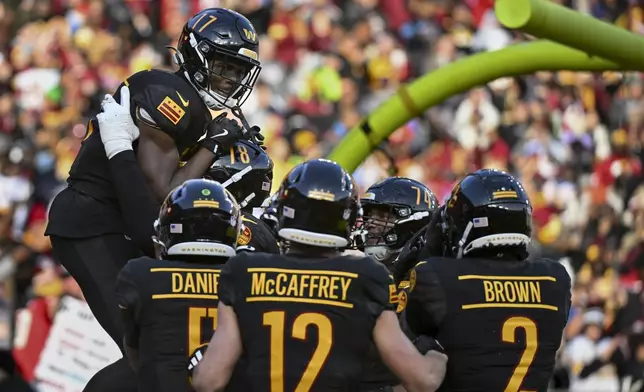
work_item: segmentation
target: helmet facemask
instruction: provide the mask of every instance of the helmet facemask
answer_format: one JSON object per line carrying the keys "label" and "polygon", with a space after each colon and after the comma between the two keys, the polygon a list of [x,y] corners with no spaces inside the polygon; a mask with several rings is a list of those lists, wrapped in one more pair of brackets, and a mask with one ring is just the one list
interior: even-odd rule
{"label": "helmet facemask", "polygon": [[190,50],[195,64],[202,64],[198,67],[192,67],[185,63],[182,58],[177,59],[178,64],[183,67],[187,77],[194,84],[205,104],[211,109],[220,110],[226,108],[233,109],[241,106],[249,96],[259,75],[261,68],[254,52],[248,50],[240,49],[240,53],[235,53],[215,46],[206,40],[198,41],[192,32],[188,36]]}

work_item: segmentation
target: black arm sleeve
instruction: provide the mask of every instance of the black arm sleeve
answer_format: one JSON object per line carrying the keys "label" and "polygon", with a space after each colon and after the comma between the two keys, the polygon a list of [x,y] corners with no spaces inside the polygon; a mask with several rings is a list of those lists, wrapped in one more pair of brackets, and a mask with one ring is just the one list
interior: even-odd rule
{"label": "black arm sleeve", "polygon": [[126,225],[127,233],[144,254],[154,258],[154,247],[151,239],[154,233],[153,224],[157,216],[160,207],[148,186],[144,175],[132,150],[126,150],[118,154],[108,161],[113,182]]}
{"label": "black arm sleeve", "polygon": [[408,297],[405,315],[407,323],[412,332],[417,336],[422,335],[435,336],[446,314],[447,306],[445,294],[437,274],[432,266],[431,262],[421,262],[413,269],[410,275],[410,291]]}

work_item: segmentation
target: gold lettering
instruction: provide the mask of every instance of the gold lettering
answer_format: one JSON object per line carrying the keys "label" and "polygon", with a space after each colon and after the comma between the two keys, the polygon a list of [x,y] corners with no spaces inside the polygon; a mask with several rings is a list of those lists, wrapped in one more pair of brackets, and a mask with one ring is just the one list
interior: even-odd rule
{"label": "gold lettering", "polygon": [[342,289],[342,300],[345,301],[347,300],[348,292],[349,287],[351,283],[351,279],[347,278],[343,278],[341,279]]}
{"label": "gold lettering", "polygon": [[209,287],[207,287],[212,285],[208,283],[212,282],[211,281],[210,277],[205,274],[197,274],[197,291],[200,292],[205,293],[210,292]]}
{"label": "gold lettering", "polygon": [[275,285],[275,280],[273,279],[268,279],[267,278],[265,291],[267,295],[273,295],[275,290],[274,291]]}
{"label": "gold lettering", "polygon": [[494,287],[494,291],[496,299],[496,302],[506,302],[503,292],[503,286],[501,282],[499,281],[494,281],[493,283]]}
{"label": "gold lettering", "polygon": [[541,281],[514,281],[506,280],[502,281],[498,280],[483,280],[483,286],[485,302],[492,303],[542,303],[541,290]]}
{"label": "gold lettering", "polygon": [[183,276],[179,273],[172,273],[172,291],[173,293],[182,292],[183,290]]}
{"label": "gold lettering", "polygon": [[292,275],[290,280],[288,289],[286,295],[286,296],[291,297],[296,297],[298,292],[298,281],[296,276]]}
{"label": "gold lettering", "polygon": [[540,303],[541,301],[541,288],[539,282],[531,281],[529,283],[531,298],[531,302],[536,302]]}
{"label": "gold lettering", "polygon": [[195,292],[195,286],[194,277],[192,273],[187,273],[185,279],[185,283],[184,292],[193,293]]}
{"label": "gold lettering", "polygon": [[313,275],[310,279],[311,280],[309,288],[309,297],[314,297],[315,295],[314,296],[315,288],[316,290],[319,286],[318,282],[320,278],[321,277],[317,275]]}
{"label": "gold lettering", "polygon": [[304,291],[309,285],[309,281],[311,277],[310,275],[303,275],[301,278],[299,294],[299,297],[304,297]]}
{"label": "gold lettering", "polygon": [[264,289],[265,291],[266,273],[252,273],[251,295],[256,296],[261,296],[265,294]]}
{"label": "gold lettering", "polygon": [[[263,297],[268,301],[268,297],[295,298],[312,301],[347,301],[349,292],[353,279],[345,276],[335,276],[331,273],[301,273],[302,272],[293,273],[288,270],[279,270],[274,273],[268,272],[251,272],[251,284],[250,295],[247,300],[252,301],[252,297]],[[347,306],[350,304],[345,304],[342,306]]]}
{"label": "gold lettering", "polygon": [[332,277],[331,278],[331,289],[329,293],[329,298],[334,299],[338,299],[338,295],[335,293],[339,288],[338,282],[340,279],[340,277],[334,276]]}
{"label": "gold lettering", "polygon": [[283,296],[286,292],[286,288],[284,287],[284,283],[286,282],[288,278],[286,274],[278,274],[276,280],[276,285],[275,283],[276,290],[276,294],[280,296]]}
{"label": "gold lettering", "polygon": [[515,302],[516,300],[516,293],[514,284],[515,282],[506,281],[505,283],[504,281],[504,289],[506,296],[508,302]]}
{"label": "gold lettering", "polygon": [[529,302],[528,289],[528,282],[514,282],[517,290],[517,294],[518,302]]}
{"label": "gold lettering", "polygon": [[493,302],[495,297],[494,295],[493,286],[492,282],[485,280],[484,282],[483,280],[485,295],[485,301],[488,302]]}

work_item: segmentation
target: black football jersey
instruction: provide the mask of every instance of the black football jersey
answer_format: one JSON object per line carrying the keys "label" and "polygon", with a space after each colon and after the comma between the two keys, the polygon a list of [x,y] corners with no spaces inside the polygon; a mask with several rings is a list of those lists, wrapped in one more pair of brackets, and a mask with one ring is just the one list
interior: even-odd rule
{"label": "black football jersey", "polygon": [[[396,376],[389,370],[383,362],[374,343],[368,352],[365,358],[365,367],[360,386],[360,391],[376,391],[389,386],[399,385],[400,383]],[[404,319],[404,310],[406,306],[409,289],[409,281],[405,280],[398,285],[397,304],[395,310],[401,322],[401,328],[412,341],[414,338],[408,328]]]}
{"label": "black football jersey", "polygon": [[[125,233],[126,229],[111,178],[110,168],[101,138],[96,118],[91,118],[87,126],[87,133],[70,171],[68,181],[69,187],[59,194],[52,205],[46,235],[57,235],[75,238],[82,238],[111,233]],[[181,76],[161,70],[150,70],[136,73],[128,78],[119,88],[114,96],[116,102],[120,101],[120,89],[124,84],[130,87],[132,118],[138,121],[148,121],[141,118],[141,108],[150,116],[160,132],[165,132],[173,138],[180,153],[196,143],[204,133],[207,124],[211,119],[210,113],[194,88]],[[133,146],[136,154],[136,141]]]}
{"label": "black football jersey", "polygon": [[[138,121],[146,121],[139,110],[143,109],[151,117],[158,129],[172,137],[180,153],[194,145],[204,133],[207,124],[211,119],[210,113],[195,89],[180,75],[160,70],[153,69],[134,74],[121,84],[113,98],[119,103],[120,98],[120,88],[126,84],[130,89],[132,118]],[[98,199],[115,199],[116,195],[111,184],[111,178],[107,159],[101,139],[97,120],[93,117],[88,123],[86,136],[70,171],[68,181],[72,187],[76,187]]]}
{"label": "black football jersey", "polygon": [[280,253],[279,243],[265,223],[254,216],[250,213],[244,211],[242,214],[242,221],[244,228],[238,238],[238,250],[245,250],[253,252],[258,252],[278,254]]}
{"label": "black football jersey", "polygon": [[313,255],[307,256],[272,255],[260,253],[242,253],[230,259],[222,271],[219,288],[220,300],[235,309],[247,358],[247,377],[252,384],[251,391],[356,391],[360,382],[365,355],[372,341],[372,331],[376,321],[383,311],[396,309],[396,288],[390,275],[384,266],[367,257],[340,256],[333,258],[317,258]]}
{"label": "black football jersey", "polygon": [[140,366],[138,373],[139,391],[162,392],[186,392],[191,390],[187,368],[189,356],[199,347],[209,342],[217,324],[218,290],[220,275],[220,265],[199,264],[155,259],[145,257],[132,260],[120,271],[117,283],[117,299],[123,315],[126,331],[126,345],[139,350]]}
{"label": "black football jersey", "polygon": [[409,295],[405,312],[406,321],[414,334],[433,336],[443,345],[449,358],[445,380],[438,391],[527,391],[546,392],[555,362],[555,356],[560,345],[570,306],[570,278],[564,267],[558,263],[547,260],[525,261],[521,262],[505,260],[431,258],[419,263],[411,272],[409,283]]}

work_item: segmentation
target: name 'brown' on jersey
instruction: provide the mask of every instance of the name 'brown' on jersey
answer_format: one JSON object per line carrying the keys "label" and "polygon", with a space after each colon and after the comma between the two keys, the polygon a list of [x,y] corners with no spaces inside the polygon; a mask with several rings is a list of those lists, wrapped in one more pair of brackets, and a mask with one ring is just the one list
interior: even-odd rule
{"label": "name 'brown' on jersey", "polygon": [[218,290],[220,275],[220,266],[214,265],[161,260],[144,257],[132,260],[122,269],[117,281],[117,299],[122,312],[126,331],[126,345],[139,350],[140,366],[138,373],[139,391],[162,392],[176,392],[191,391],[187,368],[189,356],[199,347],[209,342],[217,325]]}
{"label": "name 'brown' on jersey", "polygon": [[443,345],[449,358],[445,380],[438,391],[499,391],[512,392],[527,391],[546,392],[554,368],[556,352],[560,346],[570,307],[570,278],[564,267],[558,263],[544,259],[524,262],[504,260],[431,258],[420,263],[412,270],[409,282],[410,290],[405,311],[406,321],[414,334],[433,336]]}
{"label": "name 'brown' on jersey", "polygon": [[243,253],[230,259],[222,271],[220,281],[220,301],[234,308],[237,315],[247,359],[247,377],[254,392],[325,391],[357,391],[362,373],[364,356],[372,340],[372,331],[378,317],[384,310],[395,310],[397,303],[397,292],[392,278],[384,266],[366,257],[341,256],[333,258],[318,258],[311,256],[298,256]]}

